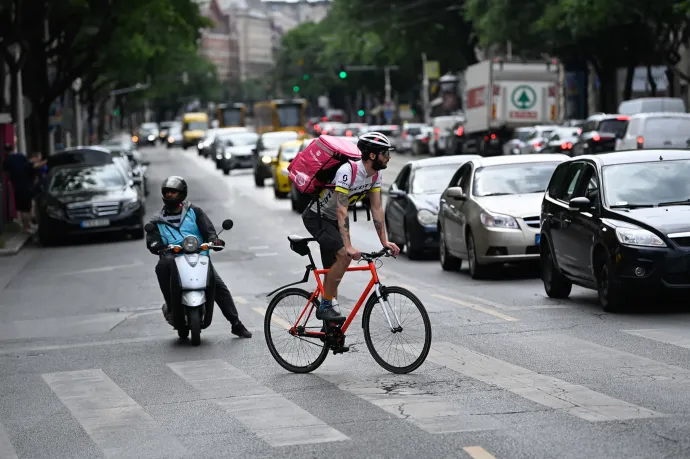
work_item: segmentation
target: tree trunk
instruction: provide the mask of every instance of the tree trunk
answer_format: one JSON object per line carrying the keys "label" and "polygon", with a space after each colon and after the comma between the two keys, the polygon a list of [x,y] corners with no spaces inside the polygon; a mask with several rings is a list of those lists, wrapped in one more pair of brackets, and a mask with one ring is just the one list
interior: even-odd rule
{"label": "tree trunk", "polygon": [[99,139],[92,134],[96,131],[93,128],[94,124],[95,112],[95,107],[94,96],[92,92],[87,95],[87,137],[89,144],[98,143]]}
{"label": "tree trunk", "polygon": [[5,71],[5,65],[4,61],[0,59],[0,113],[5,113],[10,107],[11,101],[5,99],[5,92],[6,80],[9,75]]}
{"label": "tree trunk", "polygon": [[654,79],[654,77],[652,73],[652,67],[651,65],[647,65],[647,79],[650,86],[650,96],[655,97],[657,93],[657,85]]}
{"label": "tree trunk", "polygon": [[50,129],[49,120],[50,106],[53,101],[45,102],[41,103],[37,103],[34,107],[37,119],[39,132],[36,140],[40,139],[40,147],[43,158],[46,158],[50,152],[50,136],[49,127]]}
{"label": "tree trunk", "polygon": [[105,97],[100,99],[97,103],[98,120],[97,123],[97,137],[101,143],[104,139],[105,135],[106,111],[105,113],[106,103],[109,98]]}
{"label": "tree trunk", "polygon": [[600,100],[600,110],[605,113],[616,113],[617,109],[616,72],[616,67],[609,65],[602,65],[598,71],[597,71],[600,84],[599,94]]}
{"label": "tree trunk", "polygon": [[623,96],[623,100],[630,100],[632,97],[632,91],[634,75],[636,64],[635,62],[630,62],[627,68],[625,84]]}

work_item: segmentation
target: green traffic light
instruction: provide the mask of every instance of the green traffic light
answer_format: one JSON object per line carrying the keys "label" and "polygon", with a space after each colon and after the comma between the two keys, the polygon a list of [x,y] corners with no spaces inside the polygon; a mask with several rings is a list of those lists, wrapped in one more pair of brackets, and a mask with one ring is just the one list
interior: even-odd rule
{"label": "green traffic light", "polygon": [[303,80],[305,81],[309,80],[309,76],[310,75],[306,74],[304,75],[303,76]]}
{"label": "green traffic light", "polygon": [[293,88],[293,92],[297,93],[297,91],[298,93],[300,89],[299,86],[294,86]]}
{"label": "green traffic light", "polygon": [[365,113],[363,109],[362,111],[361,109],[357,112],[359,116],[364,116]]}
{"label": "green traffic light", "polygon": [[343,71],[342,70],[339,74],[339,75],[341,79],[345,79],[347,76],[347,72]]}
{"label": "green traffic light", "polygon": [[115,109],[113,113],[114,116],[118,116],[120,115],[120,111],[119,109]]}

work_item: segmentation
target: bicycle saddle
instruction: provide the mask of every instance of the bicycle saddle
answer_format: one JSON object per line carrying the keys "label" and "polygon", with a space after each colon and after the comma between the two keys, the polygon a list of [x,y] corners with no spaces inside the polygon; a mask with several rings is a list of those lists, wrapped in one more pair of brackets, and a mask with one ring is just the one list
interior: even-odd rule
{"label": "bicycle saddle", "polygon": [[315,238],[311,237],[304,237],[296,235],[290,235],[289,237],[288,235],[288,240],[293,243],[299,243],[303,242],[306,243],[313,241],[315,241]]}

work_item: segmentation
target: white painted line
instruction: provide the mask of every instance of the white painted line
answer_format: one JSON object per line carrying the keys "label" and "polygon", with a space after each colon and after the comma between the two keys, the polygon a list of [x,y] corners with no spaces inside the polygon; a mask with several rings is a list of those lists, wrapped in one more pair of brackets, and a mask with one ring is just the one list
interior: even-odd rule
{"label": "white painted line", "polygon": [[248,248],[249,251],[265,250],[269,248],[269,246],[253,246]]}
{"label": "white painted line", "polygon": [[510,311],[514,311],[536,309],[561,309],[568,308],[571,306],[563,305],[536,305],[514,306],[510,306],[499,303],[485,299],[469,295],[462,293],[463,294],[457,294],[465,299],[477,301],[477,302],[503,310]]}
{"label": "white painted line", "polygon": [[580,385],[572,384],[556,378],[540,374],[495,358],[481,354],[449,342],[441,342],[432,347],[428,360],[471,378],[502,388],[531,401],[553,409],[560,410],[590,422],[652,418],[664,417],[665,415],[594,391]]}
{"label": "white painted line", "polygon": [[[282,327],[287,330],[289,330],[293,327],[288,322],[281,318],[276,316],[277,315],[272,315],[271,321]],[[266,308],[254,307],[253,310],[258,313],[264,317],[265,317],[266,313]]]}
{"label": "white painted line", "polygon": [[623,332],[632,335],[684,348],[690,349],[690,331],[686,328],[681,329],[667,328],[665,329],[649,329],[627,330],[620,330]]}
{"label": "white painted line", "polygon": [[136,457],[167,458],[187,458],[189,454],[185,449],[173,436],[166,433],[146,411],[130,397],[100,369],[42,374],[43,378],[60,400],[65,405],[91,438],[101,449],[106,458]]}
{"label": "white painted line", "polygon": [[122,269],[126,269],[133,268],[146,265],[142,262],[136,262],[136,263],[124,265],[118,265],[106,266],[75,271],[70,271],[66,272],[58,273],[58,275],[76,275],[93,273],[108,272],[115,270]]}
{"label": "white painted line", "polygon": [[483,313],[488,314],[506,321],[518,321],[519,319],[512,317],[482,306],[474,304],[454,298],[449,297],[442,295],[436,294],[432,294],[431,296],[442,300],[455,303],[460,305]]}
{"label": "white painted line", "polygon": [[18,459],[18,457],[10,439],[3,425],[0,422],[0,458],[7,459]]}
{"label": "white painted line", "polygon": [[255,253],[255,256],[258,257],[267,257],[276,256],[279,254],[275,252],[271,252],[269,253]]}
{"label": "white painted line", "polygon": [[478,446],[472,446],[468,447],[463,447],[463,449],[468,455],[474,459],[497,459],[493,455],[488,452],[483,448]]}
{"label": "white painted line", "polygon": [[476,416],[465,408],[439,396],[426,394],[424,388],[402,387],[392,390],[384,389],[382,383],[375,381],[360,380],[337,359],[326,359],[315,375],[335,385],[340,389],[350,393],[378,407],[400,419],[404,419],[428,433],[437,434],[499,429],[503,427],[502,422],[490,415]]}
{"label": "white painted line", "polygon": [[248,302],[244,297],[240,296],[237,296],[233,298],[236,303],[243,304],[248,304]]}
{"label": "white painted line", "polygon": [[413,291],[417,291],[420,290],[416,287],[411,285],[405,284],[397,284],[399,287],[407,289]]}
{"label": "white painted line", "polygon": [[348,440],[349,438],[281,395],[262,385],[246,374],[222,360],[208,360],[179,362],[167,364],[169,368],[208,399],[212,400],[251,431],[270,445],[275,447],[302,444],[309,444]]}

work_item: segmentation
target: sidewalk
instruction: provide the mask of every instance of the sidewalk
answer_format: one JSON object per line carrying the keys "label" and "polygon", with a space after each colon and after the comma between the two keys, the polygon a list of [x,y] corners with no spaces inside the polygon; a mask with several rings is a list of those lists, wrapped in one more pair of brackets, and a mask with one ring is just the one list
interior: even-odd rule
{"label": "sidewalk", "polygon": [[27,234],[17,231],[8,224],[4,232],[0,234],[0,257],[7,256],[11,256],[15,255],[32,239],[32,235]]}

